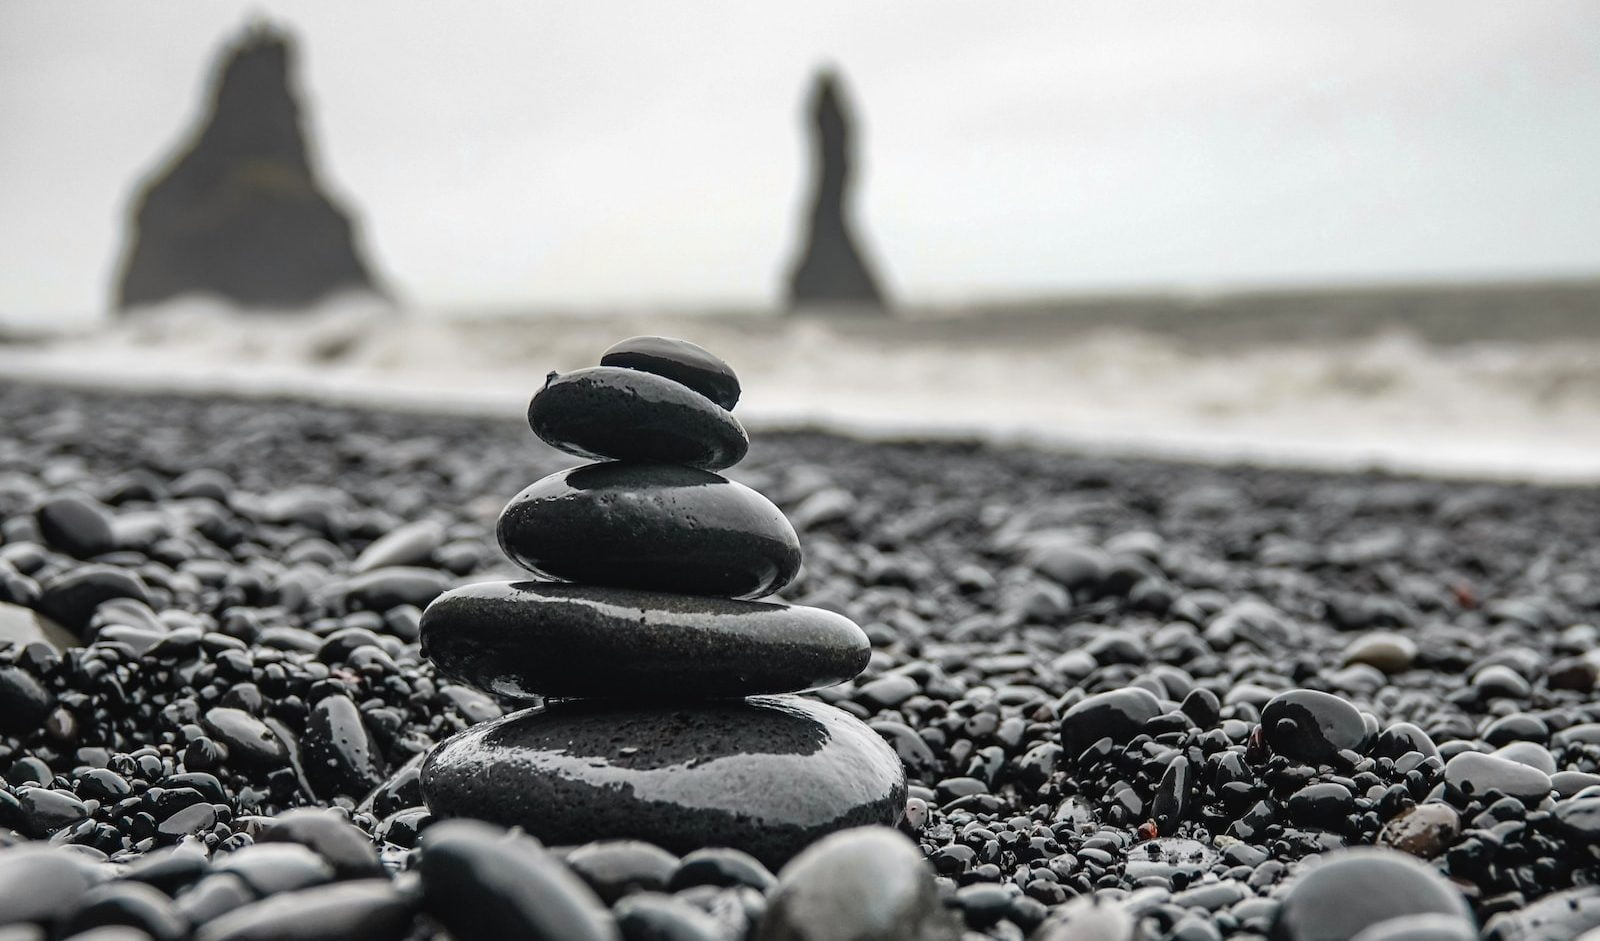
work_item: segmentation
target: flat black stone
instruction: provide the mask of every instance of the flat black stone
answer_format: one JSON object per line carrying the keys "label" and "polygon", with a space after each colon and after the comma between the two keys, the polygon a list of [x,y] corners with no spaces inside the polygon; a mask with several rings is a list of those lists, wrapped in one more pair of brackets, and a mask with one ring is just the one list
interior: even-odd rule
{"label": "flat black stone", "polygon": [[600,359],[600,365],[628,368],[653,373],[679,382],[702,394],[724,409],[732,410],[739,400],[741,389],[737,376],[726,362],[698,345],[682,339],[656,336],[638,336],[618,342],[608,349]]}
{"label": "flat black stone", "polygon": [[743,459],[749,448],[748,436],[736,417],[710,399],[682,383],[650,372],[615,366],[602,366],[583,369],[561,375],[553,373],[529,403],[528,421],[535,434],[551,446],[582,457],[682,464],[712,469],[729,467]]}
{"label": "flat black stone", "polygon": [[599,463],[559,472],[535,482],[512,499],[500,516],[497,529],[500,546],[511,559],[539,576],[578,583],[740,598],[762,597],[787,585],[798,572],[802,554],[795,531],[778,508],[756,491],[705,470],[666,464]]}
{"label": "flat black stone", "polygon": [[822,835],[852,826],[896,823],[907,797],[904,771],[892,750],[871,729],[839,709],[791,696],[644,709],[586,701],[555,703],[479,725],[444,742],[426,759],[421,780],[428,805],[436,815],[477,817],[507,826],[517,825],[550,844],[566,844],[616,838],[640,839],[680,853],[712,844],[744,850],[774,869]]}
{"label": "flat black stone", "polygon": [[541,582],[484,582],[457,588],[436,599],[421,618],[422,651],[448,676],[504,696],[598,697],[661,699],[719,698],[799,691],[833,685],[854,677],[866,666],[872,650],[862,629],[843,616],[817,608],[613,588]]}

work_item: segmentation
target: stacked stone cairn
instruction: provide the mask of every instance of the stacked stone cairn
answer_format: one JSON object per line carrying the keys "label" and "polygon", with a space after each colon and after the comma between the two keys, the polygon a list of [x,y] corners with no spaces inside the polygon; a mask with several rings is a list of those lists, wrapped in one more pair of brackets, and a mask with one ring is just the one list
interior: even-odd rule
{"label": "stacked stone cairn", "polygon": [[531,428],[545,443],[595,462],[541,478],[512,499],[498,520],[499,544],[535,580],[477,583],[446,592],[428,607],[420,624],[423,651],[443,674],[532,707],[471,728],[437,746],[422,768],[423,793],[433,814],[518,826],[549,843],[570,844],[605,838],[637,838],[680,853],[709,845],[740,848],[775,868],[816,839],[849,826],[897,823],[905,807],[906,785],[899,758],[870,728],[837,708],[788,694],[845,682],[866,667],[871,651],[862,629],[838,613],[759,600],[790,584],[802,565],[798,537],[780,510],[760,493],[717,474],[745,457],[749,438],[732,411],[741,390],[729,365],[693,343],[642,336],[615,345],[595,367],[549,376],[528,409]]}

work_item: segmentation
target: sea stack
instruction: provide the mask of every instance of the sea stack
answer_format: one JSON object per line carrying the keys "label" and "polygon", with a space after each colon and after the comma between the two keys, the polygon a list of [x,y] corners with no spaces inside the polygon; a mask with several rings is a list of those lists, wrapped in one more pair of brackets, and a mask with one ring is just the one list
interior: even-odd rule
{"label": "sea stack", "polygon": [[854,160],[852,119],[841,79],[829,69],[818,74],[811,97],[810,114],[813,160],[813,178],[808,225],[802,250],[790,274],[788,299],[790,309],[872,313],[882,313],[887,306],[880,285],[853,235],[848,212]]}
{"label": "sea stack", "polygon": [[253,25],[225,51],[211,87],[209,108],[195,133],[136,191],[116,290],[115,307],[124,310],[192,293],[214,295],[246,308],[291,309],[305,307],[341,291],[381,291],[358,248],[356,230],[348,214],[324,191],[307,145],[301,107],[290,81],[296,54],[290,37],[269,25]]}
{"label": "sea stack", "polygon": [[639,839],[682,854],[709,845],[746,851],[775,869],[815,840],[840,829],[899,821],[907,799],[904,770],[897,755],[872,729],[838,708],[790,694],[845,682],[865,669],[872,651],[858,625],[829,610],[759,600],[785,587],[800,571],[801,551],[796,533],[781,511],[762,495],[717,473],[745,457],[748,435],[731,412],[741,388],[731,367],[688,341],[643,336],[614,345],[595,367],[549,376],[529,406],[533,431],[553,447],[597,461],[554,474],[527,486],[502,512],[496,532],[504,552],[536,579],[466,585],[438,596],[421,617],[421,647],[442,674],[532,707],[476,726],[438,745],[422,767],[421,784],[430,811],[441,817],[479,817],[560,845],[609,838]]}

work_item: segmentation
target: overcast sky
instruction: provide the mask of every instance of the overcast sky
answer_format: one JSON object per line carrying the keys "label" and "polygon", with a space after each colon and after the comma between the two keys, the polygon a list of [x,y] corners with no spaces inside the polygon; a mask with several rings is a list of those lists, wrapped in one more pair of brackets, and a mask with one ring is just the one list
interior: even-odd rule
{"label": "overcast sky", "polygon": [[414,303],[430,306],[772,305],[794,246],[806,158],[800,111],[812,70],[831,61],[845,73],[863,130],[858,219],[891,291],[917,302],[1090,290],[1311,281],[1600,273],[1600,4],[1471,2],[1011,3],[956,2],[560,3],[366,4],[279,0],[8,0],[0,5],[0,318],[93,315],[106,307],[131,184],[165,157],[195,121],[219,47],[257,11],[294,30],[302,41],[300,77],[322,170],[337,194],[356,210],[374,262]]}

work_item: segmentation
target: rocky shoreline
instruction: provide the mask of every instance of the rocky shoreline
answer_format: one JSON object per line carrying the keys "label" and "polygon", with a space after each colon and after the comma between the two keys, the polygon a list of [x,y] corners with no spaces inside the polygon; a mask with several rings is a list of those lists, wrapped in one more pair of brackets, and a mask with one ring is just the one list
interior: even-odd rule
{"label": "rocky shoreline", "polygon": [[[19,643],[0,651],[0,845],[0,906],[4,937],[189,938],[464,937],[449,912],[488,909],[534,937],[834,937],[898,904],[912,937],[952,937],[955,921],[987,938],[1334,938],[1352,905],[1375,906],[1371,872],[1402,897],[1390,921],[1433,919],[1434,937],[1463,937],[1466,909],[1488,938],[1566,938],[1600,925],[1600,790],[1600,627],[1600,494],[1593,490],[1172,464],[957,444],[872,443],[811,434],[763,434],[727,476],[769,496],[798,531],[806,565],[781,600],[839,612],[862,626],[874,650],[863,676],[809,695],[868,723],[904,761],[911,794],[900,826],[928,863],[893,892],[904,858],[871,830],[833,836],[776,873],[740,853],[665,850],[621,841],[541,848],[428,815],[417,778],[420,755],[510,705],[437,676],[417,648],[421,608],[448,587],[521,575],[495,552],[495,521],[508,494],[575,461],[531,441],[521,422],[10,385],[0,396],[0,639]],[[484,867],[515,872],[521,895],[565,902],[504,910]],[[844,880],[826,853],[878,874]]]}

